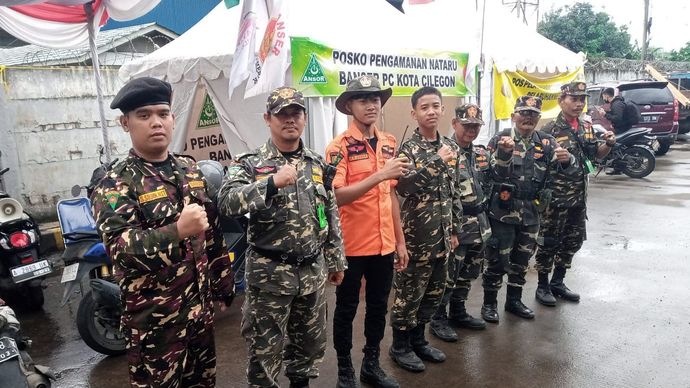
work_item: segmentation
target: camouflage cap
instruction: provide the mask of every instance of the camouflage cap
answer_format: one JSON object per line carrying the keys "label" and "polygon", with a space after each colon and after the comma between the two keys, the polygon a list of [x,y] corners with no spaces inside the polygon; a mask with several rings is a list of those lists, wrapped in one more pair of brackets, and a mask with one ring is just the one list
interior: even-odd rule
{"label": "camouflage cap", "polygon": [[482,111],[476,104],[468,103],[455,108],[456,117],[461,124],[476,124],[483,125],[484,123],[482,119]]}
{"label": "camouflage cap", "polygon": [[561,94],[564,95],[583,96],[587,96],[586,83],[581,81],[574,81],[567,84],[561,86]]}
{"label": "camouflage cap", "polygon": [[540,97],[530,96],[522,96],[517,99],[514,109],[514,112],[517,112],[529,110],[539,113],[541,113],[542,101]]}
{"label": "camouflage cap", "polygon": [[381,99],[381,106],[385,105],[386,101],[392,96],[392,88],[382,89],[377,78],[371,75],[363,75],[349,81],[345,90],[336,100],[336,108],[341,112],[348,115],[352,114],[346,107],[346,103],[352,98],[358,95],[371,94],[378,94]]}
{"label": "camouflage cap", "polygon": [[306,109],[305,101],[302,93],[291,87],[280,87],[272,91],[267,100],[266,107],[267,111],[272,115],[279,113],[284,108],[291,105],[296,105]]}

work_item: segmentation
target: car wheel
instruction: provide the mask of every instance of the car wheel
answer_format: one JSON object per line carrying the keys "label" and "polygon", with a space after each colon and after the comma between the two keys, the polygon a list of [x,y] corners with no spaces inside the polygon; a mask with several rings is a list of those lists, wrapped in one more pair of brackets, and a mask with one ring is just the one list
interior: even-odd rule
{"label": "car wheel", "polygon": [[662,156],[666,154],[670,149],[671,143],[660,142],[660,144],[659,148],[655,153],[656,156]]}

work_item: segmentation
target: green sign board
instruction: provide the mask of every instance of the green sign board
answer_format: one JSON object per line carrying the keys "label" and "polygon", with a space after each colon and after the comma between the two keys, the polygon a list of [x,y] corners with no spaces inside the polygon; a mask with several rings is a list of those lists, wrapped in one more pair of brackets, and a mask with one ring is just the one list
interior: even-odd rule
{"label": "green sign board", "polygon": [[455,96],[464,96],[473,93],[466,85],[468,54],[443,51],[415,50],[397,53],[385,52],[366,52],[342,50],[330,47],[303,37],[292,37],[291,42],[293,86],[307,96],[336,96],[345,90],[348,81],[361,75],[368,74],[377,77],[383,88],[391,87],[395,96],[409,96],[416,90],[424,86],[432,86],[438,88],[444,95]]}
{"label": "green sign board", "polygon": [[211,127],[219,125],[219,119],[214,105],[209,95],[205,93],[205,97],[199,118],[197,128],[204,128]]}

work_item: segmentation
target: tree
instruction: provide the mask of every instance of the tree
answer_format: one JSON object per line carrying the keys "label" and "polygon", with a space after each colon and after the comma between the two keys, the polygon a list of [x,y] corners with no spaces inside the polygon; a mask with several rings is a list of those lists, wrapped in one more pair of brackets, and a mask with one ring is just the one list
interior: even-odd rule
{"label": "tree", "polygon": [[673,50],[670,52],[669,59],[673,61],[683,61],[690,62],[690,42],[687,42],[684,47],[677,51]]}
{"label": "tree", "polygon": [[633,58],[634,52],[630,41],[630,37],[626,26],[617,27],[606,12],[594,12],[591,4],[578,2],[571,6],[566,6],[545,14],[543,19],[538,26],[538,32],[548,38],[575,52],[583,51],[592,57],[598,57]]}

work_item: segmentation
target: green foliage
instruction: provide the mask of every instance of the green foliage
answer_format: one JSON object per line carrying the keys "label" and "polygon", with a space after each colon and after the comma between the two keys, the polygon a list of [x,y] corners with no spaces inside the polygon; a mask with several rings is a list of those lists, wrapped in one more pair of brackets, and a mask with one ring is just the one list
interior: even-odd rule
{"label": "green foliage", "polygon": [[672,50],[669,55],[669,59],[673,61],[683,61],[690,62],[690,42],[687,42],[684,47],[677,51],[676,50]]}
{"label": "green foliage", "polygon": [[538,32],[548,38],[575,52],[584,51],[589,57],[596,57],[633,58],[634,52],[626,26],[617,27],[606,12],[594,12],[591,4],[578,2],[571,6],[567,6],[545,14],[543,19],[538,26]]}

